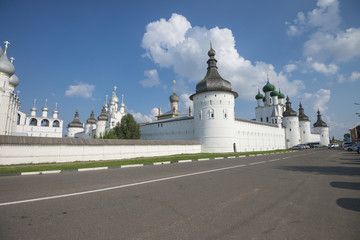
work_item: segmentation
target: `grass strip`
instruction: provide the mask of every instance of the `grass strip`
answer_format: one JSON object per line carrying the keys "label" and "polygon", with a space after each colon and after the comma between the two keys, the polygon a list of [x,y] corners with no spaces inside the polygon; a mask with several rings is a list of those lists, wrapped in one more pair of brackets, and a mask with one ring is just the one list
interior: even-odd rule
{"label": "grass strip", "polygon": [[159,162],[164,162],[168,161],[173,162],[186,159],[187,160],[199,159],[204,158],[212,158],[234,156],[244,156],[260,154],[266,154],[293,151],[285,149],[283,150],[261,151],[250,152],[236,153],[210,153],[188,154],[183,154],[168,156],[159,157],[139,158],[124,160],[111,160],[101,161],[79,162],[53,163],[29,164],[8,165],[4,165],[0,167],[0,174],[5,174],[27,172],[52,171],[50,170],[72,170],[82,168],[107,167],[111,167],[124,165],[145,164],[149,164]]}

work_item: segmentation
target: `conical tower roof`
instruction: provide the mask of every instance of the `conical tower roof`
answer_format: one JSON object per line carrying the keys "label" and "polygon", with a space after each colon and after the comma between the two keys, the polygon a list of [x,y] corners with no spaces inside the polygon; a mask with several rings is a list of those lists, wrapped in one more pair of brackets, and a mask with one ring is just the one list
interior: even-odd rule
{"label": "conical tower roof", "polygon": [[90,115],[89,119],[87,119],[86,123],[89,124],[96,124],[96,120],[94,116],[94,110],[92,110]]}
{"label": "conical tower roof", "polygon": [[80,122],[79,118],[79,114],[77,110],[76,111],[73,121],[68,124],[68,128],[82,128],[83,126],[84,125]]}
{"label": "conical tower roof", "polygon": [[217,61],[214,57],[216,53],[210,44],[210,49],[208,53],[209,58],[207,62],[208,66],[206,75],[203,80],[199,82],[196,86],[196,93],[190,96],[191,101],[192,100],[194,95],[199,93],[211,91],[224,91],[233,93],[235,98],[239,97],[237,92],[232,91],[232,86],[230,82],[226,80],[223,79],[218,72],[217,67],[216,65]]}
{"label": "conical tower roof", "polygon": [[304,110],[301,103],[300,102],[299,109],[299,121],[309,121],[309,119],[307,115],[305,115]]}
{"label": "conical tower roof", "polygon": [[297,113],[293,110],[291,106],[291,102],[289,101],[289,97],[287,97],[286,100],[287,100],[286,105],[286,109],[283,113],[283,117],[287,117],[292,116],[297,117]]}
{"label": "conical tower roof", "polygon": [[98,120],[101,121],[107,121],[108,119],[106,108],[106,105],[104,105],[102,109],[102,111],[100,115],[98,116]]}
{"label": "conical tower roof", "polygon": [[322,117],[320,113],[320,110],[318,110],[317,113],[317,122],[316,122],[312,125],[315,127],[327,127],[327,125],[322,119]]}

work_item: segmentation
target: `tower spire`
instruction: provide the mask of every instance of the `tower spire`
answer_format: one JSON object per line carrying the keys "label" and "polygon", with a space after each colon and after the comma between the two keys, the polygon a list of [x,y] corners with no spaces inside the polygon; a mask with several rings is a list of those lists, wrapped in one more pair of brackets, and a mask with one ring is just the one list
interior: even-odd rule
{"label": "tower spire", "polygon": [[4,41],[5,45],[4,55],[5,54],[6,54],[8,46],[9,44],[10,46],[10,42],[6,41]]}

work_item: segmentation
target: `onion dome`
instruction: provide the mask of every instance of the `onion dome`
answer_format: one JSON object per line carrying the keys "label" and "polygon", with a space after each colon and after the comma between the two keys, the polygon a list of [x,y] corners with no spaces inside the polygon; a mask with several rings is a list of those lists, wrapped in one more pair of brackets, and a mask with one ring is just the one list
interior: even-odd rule
{"label": "onion dome", "polygon": [[305,115],[304,110],[301,103],[300,102],[299,109],[299,121],[309,121],[309,119],[307,115]]}
{"label": "onion dome", "polygon": [[174,102],[179,102],[180,99],[178,95],[174,92],[170,97],[171,98],[169,98],[171,103]]}
{"label": "onion dome", "polygon": [[271,92],[270,95],[272,97],[279,96],[279,92],[278,92],[275,90]]}
{"label": "onion dome", "polygon": [[264,93],[274,91],[275,90],[275,86],[268,81],[270,80],[268,80],[266,85],[263,87],[263,91]]}
{"label": "onion dome", "polygon": [[86,124],[96,124],[96,120],[94,116],[94,110],[92,110],[90,116],[88,120],[87,118]]}
{"label": "onion dome", "polygon": [[259,100],[264,98],[265,97],[261,94],[259,88],[258,90],[258,94],[255,96],[256,100]]}
{"label": "onion dome", "polygon": [[42,111],[47,111],[45,112],[49,111],[49,108],[47,106],[47,99],[45,99],[45,105],[42,109]]}
{"label": "onion dome", "polygon": [[80,122],[79,118],[79,114],[77,110],[76,111],[73,121],[68,124],[68,128],[83,128],[83,124]]}
{"label": "onion dome", "polygon": [[7,57],[6,53],[5,52],[1,55],[0,60],[0,74],[2,74],[6,75],[10,77],[11,76],[15,73],[15,68],[12,63],[11,63]]}
{"label": "onion dome", "polygon": [[119,102],[119,98],[117,97],[115,92],[112,92],[112,96],[110,100],[110,104],[118,104]]}
{"label": "onion dome", "polygon": [[211,45],[209,50],[208,52],[209,60],[208,58],[207,65],[208,63],[207,73],[203,80],[199,82],[196,86],[196,93],[190,96],[191,101],[192,100],[194,95],[199,93],[211,91],[224,91],[232,93],[236,99],[238,97],[238,93],[232,91],[232,86],[230,82],[226,80],[223,79],[218,72],[217,67],[216,65],[217,61],[214,57],[216,53],[214,49],[213,50]]}
{"label": "onion dome", "polygon": [[279,88],[279,93],[278,98],[280,99],[284,99],[285,97],[286,96],[282,93],[281,92]]}
{"label": "onion dome", "polygon": [[100,115],[98,116],[98,120],[101,121],[107,121],[108,119],[106,108],[106,105],[104,105],[102,109],[102,111]]}
{"label": "onion dome", "polygon": [[17,87],[19,83],[19,79],[14,73],[9,79],[9,84],[10,84],[15,87]]}
{"label": "onion dome", "polygon": [[312,125],[315,127],[327,127],[327,125],[322,119],[320,112],[320,110],[318,110],[317,113],[317,122],[316,122]]}
{"label": "onion dome", "polygon": [[287,97],[286,100],[287,100],[286,105],[286,109],[283,113],[283,117],[288,117],[292,116],[297,117],[297,113],[293,110],[291,106],[291,102],[289,101],[289,97]]}

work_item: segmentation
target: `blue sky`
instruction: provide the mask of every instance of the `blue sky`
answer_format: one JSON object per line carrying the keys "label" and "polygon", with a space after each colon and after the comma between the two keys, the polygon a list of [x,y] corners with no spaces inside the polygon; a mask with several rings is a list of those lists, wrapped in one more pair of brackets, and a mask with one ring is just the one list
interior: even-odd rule
{"label": "blue sky", "polygon": [[48,107],[53,110],[57,101],[60,116],[66,126],[72,119],[78,108],[81,122],[85,122],[93,108],[99,116],[106,95],[111,96],[115,84],[120,100],[123,93],[127,112],[132,113],[139,122],[151,121],[158,107],[165,111],[170,109],[169,97],[172,93],[172,80],[177,79],[176,92],[181,97],[180,110],[186,113],[191,102],[187,97],[194,93],[196,84],[205,77],[210,39],[215,50],[220,74],[232,83],[233,89],[240,94],[235,106],[236,117],[250,119],[255,118],[256,96],[258,87],[262,88],[266,81],[266,71],[268,67],[270,81],[285,94],[289,96],[293,107],[297,112],[300,100],[313,125],[316,120],[316,109],[320,109],[324,119],[330,127],[330,135],[339,138],[360,120],[355,113],[360,112],[360,105],[353,104],[360,101],[359,89],[360,81],[360,1],[354,0],[340,1],[336,0],[270,1],[251,0],[233,1],[98,1],[0,0],[0,42],[4,50],[4,41],[9,40],[8,57],[15,57],[14,65],[21,84],[16,89],[20,91],[21,109],[28,113],[33,104],[33,98],[37,99],[37,109],[41,108],[48,98]]}

